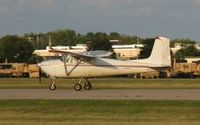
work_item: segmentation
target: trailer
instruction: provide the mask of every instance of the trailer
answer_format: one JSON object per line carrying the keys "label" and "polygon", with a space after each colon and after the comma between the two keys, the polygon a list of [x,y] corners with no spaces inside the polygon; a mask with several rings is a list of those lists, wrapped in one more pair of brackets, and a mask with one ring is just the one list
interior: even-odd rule
{"label": "trailer", "polygon": [[0,77],[19,77],[34,78],[38,78],[39,76],[39,67],[35,64],[18,63],[1,63],[0,66]]}

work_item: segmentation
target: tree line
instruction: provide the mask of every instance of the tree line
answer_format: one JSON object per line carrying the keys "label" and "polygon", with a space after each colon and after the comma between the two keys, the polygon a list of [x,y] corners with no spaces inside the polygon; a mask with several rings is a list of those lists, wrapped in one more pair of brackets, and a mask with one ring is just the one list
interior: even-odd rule
{"label": "tree line", "polygon": [[[49,44],[49,40],[51,40],[51,42],[52,46],[56,46],[60,45],[65,46],[73,46],[77,44],[90,44],[90,50],[103,50],[112,51],[112,47],[110,41],[111,40],[117,40],[121,41],[121,44],[134,44],[138,43],[146,45],[145,46],[141,53],[140,58],[145,58],[149,56],[152,48],[154,39],[143,39],[137,36],[132,36],[128,35],[120,34],[116,32],[112,32],[108,34],[103,32],[95,32],[97,33],[90,32],[86,34],[83,34],[77,33],[73,30],[69,29],[66,29],[62,30],[57,30],[45,33],[29,33],[22,35],[24,36],[12,35],[7,35],[0,38],[0,62],[4,62],[6,60],[9,62],[32,63],[36,63],[36,56],[31,53],[36,49],[45,49]],[[195,46],[193,46],[196,42],[189,39],[176,39],[171,41],[171,45],[172,47],[175,43],[192,44],[193,49],[191,47],[183,49],[177,52],[177,55],[175,55],[175,58],[179,59],[183,59],[185,55],[186,56],[191,56],[189,55],[196,56],[200,56],[200,52],[193,47]]]}

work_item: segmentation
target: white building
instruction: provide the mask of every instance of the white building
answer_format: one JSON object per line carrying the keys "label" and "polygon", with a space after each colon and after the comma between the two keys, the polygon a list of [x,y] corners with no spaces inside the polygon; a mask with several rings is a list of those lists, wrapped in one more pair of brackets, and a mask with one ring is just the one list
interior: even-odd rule
{"label": "white building", "polygon": [[142,44],[134,44],[130,45],[112,45],[113,50],[116,54],[117,58],[122,59],[127,59],[138,58],[138,57],[140,53],[142,47],[143,49],[144,45]]}

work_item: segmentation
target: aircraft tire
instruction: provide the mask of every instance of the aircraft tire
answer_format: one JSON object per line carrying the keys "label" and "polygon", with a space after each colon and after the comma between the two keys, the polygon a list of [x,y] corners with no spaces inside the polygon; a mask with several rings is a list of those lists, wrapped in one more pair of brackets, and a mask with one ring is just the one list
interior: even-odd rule
{"label": "aircraft tire", "polygon": [[56,85],[54,83],[52,86],[52,83],[49,87],[49,89],[53,91],[56,90]]}
{"label": "aircraft tire", "polygon": [[82,88],[81,84],[77,83],[74,85],[74,90],[76,91],[80,91]]}
{"label": "aircraft tire", "polygon": [[88,82],[84,84],[84,89],[87,90],[91,90],[92,88],[92,86],[90,82]]}

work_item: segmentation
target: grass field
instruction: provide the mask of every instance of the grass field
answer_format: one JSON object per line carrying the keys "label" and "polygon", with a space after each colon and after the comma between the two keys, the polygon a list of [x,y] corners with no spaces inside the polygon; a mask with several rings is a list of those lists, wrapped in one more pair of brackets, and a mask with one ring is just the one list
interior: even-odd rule
{"label": "grass field", "polygon": [[50,100],[52,101],[46,100],[0,100],[0,125],[55,125],[200,125],[200,101],[127,101],[103,101],[75,100],[76,101],[68,100],[56,100],[58,101]]}
{"label": "grass field", "polygon": [[[0,125],[69,125],[200,125],[200,101],[152,101],[120,100],[102,100],[43,100],[0,100]],[[200,79],[151,79],[143,80],[139,79],[117,78],[108,78],[104,79],[91,79],[94,89],[130,89],[128,88],[136,89],[140,88],[151,89],[200,89]],[[50,82],[52,82],[51,79],[43,79],[41,84],[37,79],[11,79],[0,79],[0,89],[11,88],[11,89],[26,88],[48,88]],[[74,84],[78,80],[60,79],[57,82],[57,87],[61,89],[72,89]]]}
{"label": "grass field", "polygon": [[[93,89],[141,89],[157,89],[155,88],[162,89],[200,89],[200,79],[140,79],[120,78],[108,78],[104,79],[102,78],[100,79],[91,79],[91,81],[93,85]],[[38,79],[28,79],[14,78],[2,79],[1,77],[0,82],[0,89],[11,88],[9,89],[16,88],[21,88],[19,89],[26,88],[48,88],[49,84],[52,83],[52,80],[47,78],[43,78],[41,83],[38,82]],[[57,84],[57,88],[64,89],[72,89],[74,84],[74,83],[78,82],[78,80],[64,79],[58,79]]]}

